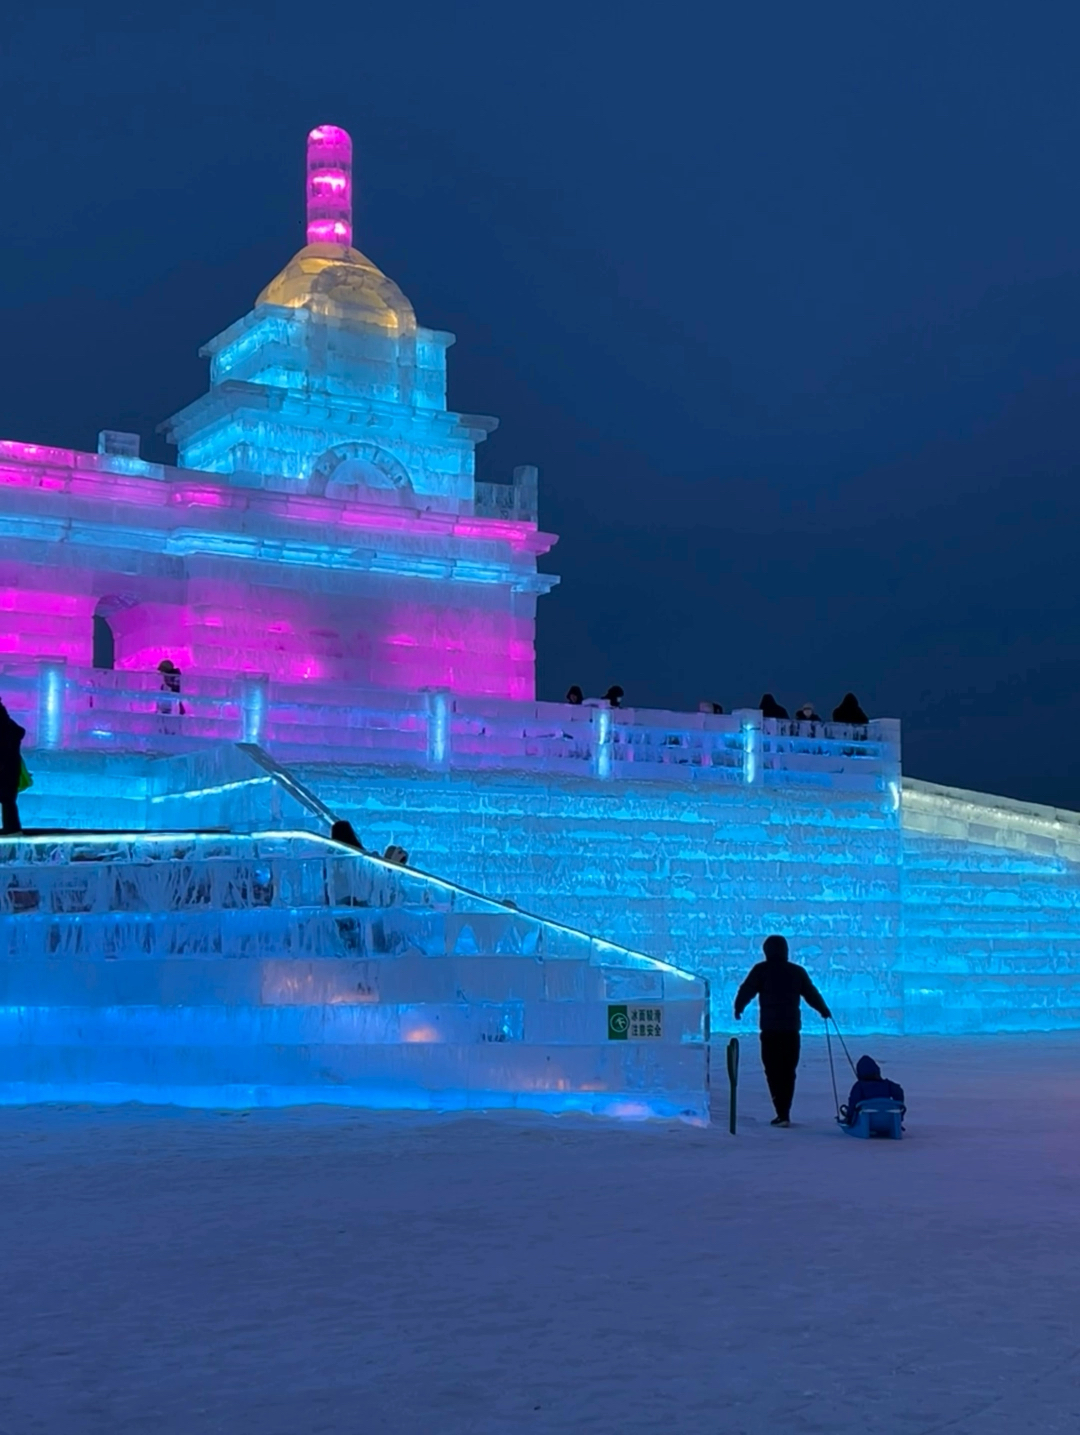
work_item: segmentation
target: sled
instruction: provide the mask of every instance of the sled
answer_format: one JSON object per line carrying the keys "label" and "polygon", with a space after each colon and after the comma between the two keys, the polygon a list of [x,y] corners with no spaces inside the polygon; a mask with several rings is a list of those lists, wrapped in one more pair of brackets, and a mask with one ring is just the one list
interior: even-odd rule
{"label": "sled", "polygon": [[902,1139],[903,1130],[902,1122],[906,1109],[902,1104],[888,1098],[872,1098],[859,1103],[854,1123],[849,1125],[841,1120],[841,1128],[849,1135],[860,1138]]}

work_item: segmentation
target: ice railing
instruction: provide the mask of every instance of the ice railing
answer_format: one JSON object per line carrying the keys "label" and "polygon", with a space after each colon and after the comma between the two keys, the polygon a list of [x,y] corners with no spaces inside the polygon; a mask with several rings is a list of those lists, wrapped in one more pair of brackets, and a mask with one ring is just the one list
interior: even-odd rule
{"label": "ice railing", "polygon": [[882,718],[861,726],[766,719],[755,709],[725,715],[542,702],[455,696],[443,690],[409,693],[334,685],[284,684],[258,676],[181,678],[181,691],[171,690],[160,672],[76,668],[56,660],[0,667],[0,696],[28,731],[28,746],[63,750],[183,752],[208,743],[246,742],[260,744],[282,761],[393,764],[440,770],[510,769],[606,779],[626,778],[753,785],[798,784],[891,791],[899,803],[900,723]]}

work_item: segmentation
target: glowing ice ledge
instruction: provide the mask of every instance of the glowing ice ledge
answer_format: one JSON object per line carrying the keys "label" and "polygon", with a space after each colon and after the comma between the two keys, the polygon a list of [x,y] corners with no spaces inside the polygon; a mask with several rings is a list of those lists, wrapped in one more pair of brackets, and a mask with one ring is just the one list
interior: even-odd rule
{"label": "glowing ice ledge", "polygon": [[[311,834],[285,831],[244,836],[183,834],[28,839],[0,844],[6,875],[0,907],[0,1101],[72,1100],[169,1102],[198,1106],[280,1105],[312,1102],[412,1109],[516,1108],[628,1118],[662,1117],[707,1122],[706,983],[672,967],[472,894],[457,886],[360,855]],[[648,1036],[611,1026],[612,1009],[650,1012]]]}

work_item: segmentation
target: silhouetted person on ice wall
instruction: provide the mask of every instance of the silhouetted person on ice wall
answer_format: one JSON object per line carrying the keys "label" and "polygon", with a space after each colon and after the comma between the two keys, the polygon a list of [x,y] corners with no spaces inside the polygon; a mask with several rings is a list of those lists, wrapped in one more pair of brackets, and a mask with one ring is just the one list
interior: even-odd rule
{"label": "silhouetted person on ice wall", "polygon": [[833,721],[852,725],[865,725],[869,721],[853,692],[848,692],[832,714]]}
{"label": "silhouetted person on ice wall", "polygon": [[779,704],[771,693],[765,693],[760,700],[759,707],[764,718],[781,719],[787,719],[789,715],[786,709]]}
{"label": "silhouetted person on ice wall", "polygon": [[754,997],[758,997],[762,1062],[776,1115],[771,1125],[785,1127],[790,1126],[790,1113],[800,1052],[801,1000],[805,1001],[824,1018],[831,1018],[831,1013],[803,966],[788,961],[788,943],[783,936],[773,934],[763,942],[764,960],[753,967],[737,991],[733,1014],[740,1021],[745,1008]]}
{"label": "silhouetted person on ice wall", "polygon": [[365,850],[351,823],[344,819],[338,819],[333,822],[330,834],[331,840],[354,848],[359,851],[364,852]]}
{"label": "silhouetted person on ice wall", "polygon": [[577,685],[572,685],[567,691],[565,699],[566,703],[572,705],[582,705],[584,700],[582,688]]}
{"label": "silhouetted person on ice wall", "polygon": [[604,695],[604,699],[607,701],[611,708],[620,708],[624,695],[624,691],[622,687],[618,685],[612,685]]}
{"label": "silhouetted person on ice wall", "polygon": [[12,718],[4,705],[0,701],[0,810],[2,814],[2,835],[15,835],[22,831],[17,802],[22,767],[21,744],[26,730]]}

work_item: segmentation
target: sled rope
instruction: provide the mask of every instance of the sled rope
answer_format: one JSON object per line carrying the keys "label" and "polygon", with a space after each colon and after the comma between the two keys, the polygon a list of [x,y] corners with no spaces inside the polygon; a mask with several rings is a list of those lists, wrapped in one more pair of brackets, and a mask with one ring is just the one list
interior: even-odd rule
{"label": "sled rope", "polygon": [[836,1024],[834,1018],[826,1018],[825,1023],[825,1030],[831,1079],[834,1096],[834,1103],[836,1110],[836,1118],[838,1122],[842,1121],[839,1099],[836,1081],[834,1061],[829,1030],[829,1021],[831,1020],[838,1039],[854,1075],[858,1075],[853,1061]]}
{"label": "sled rope", "polygon": [[834,1067],[834,1063],[828,1022],[826,1019],[825,1030],[832,1087],[834,1095],[834,1104],[836,1112],[836,1120],[840,1122],[840,1107]]}
{"label": "sled rope", "polygon": [[[855,1064],[852,1059],[841,1034],[837,1026],[834,1018],[832,1018],[832,1024],[842,1048],[851,1068],[853,1075],[858,1076]],[[828,1023],[826,1023],[826,1030],[828,1033]]]}

